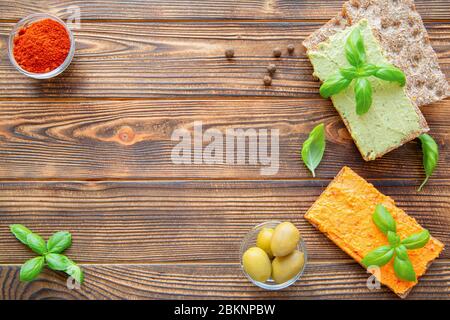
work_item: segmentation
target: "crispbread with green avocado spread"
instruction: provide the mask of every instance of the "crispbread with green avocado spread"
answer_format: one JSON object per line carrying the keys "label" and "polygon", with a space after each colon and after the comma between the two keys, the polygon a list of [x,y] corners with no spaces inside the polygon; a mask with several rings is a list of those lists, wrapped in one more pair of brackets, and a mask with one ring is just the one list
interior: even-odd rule
{"label": "crispbread with green avocado spread", "polygon": [[351,0],[344,3],[342,11],[327,23],[308,37],[303,43],[307,51],[312,50],[320,43],[324,41],[329,37],[347,27],[355,24],[362,19],[367,19],[375,35],[380,42],[381,46],[388,61],[403,71],[407,79],[406,91],[411,100],[420,107],[446,98],[448,94],[448,84],[445,76],[438,65],[438,58],[430,43],[429,37],[419,14],[416,10],[413,0]]}
{"label": "crispbread with green avocado spread", "polygon": [[[364,114],[357,114],[356,109],[354,83],[350,84],[347,88],[340,92],[331,96],[334,105],[341,116],[363,157],[367,161],[375,159],[417,137],[428,130],[426,122],[417,106],[410,100],[405,91],[398,83],[385,81],[372,76],[368,78],[372,89],[372,107]],[[356,24],[332,35],[325,41],[319,44],[315,48],[308,51],[308,56],[313,64],[315,76],[324,81],[334,76],[340,69],[352,67],[347,60],[344,48],[348,37],[355,28],[359,28],[364,44],[367,62],[374,65],[385,65],[389,64],[378,41],[375,37],[367,20],[363,19]]]}

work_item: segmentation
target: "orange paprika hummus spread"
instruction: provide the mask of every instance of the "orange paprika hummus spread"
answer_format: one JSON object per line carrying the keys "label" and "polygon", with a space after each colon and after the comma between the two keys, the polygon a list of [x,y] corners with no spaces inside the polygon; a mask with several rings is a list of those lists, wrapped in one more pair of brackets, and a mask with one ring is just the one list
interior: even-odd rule
{"label": "orange paprika hummus spread", "polygon": [[[364,256],[372,250],[388,243],[386,236],[378,229],[372,220],[376,205],[383,204],[391,214],[397,223],[397,234],[403,239],[422,230],[422,228],[415,219],[409,216],[401,209],[396,206],[393,199],[380,193],[374,186],[366,181],[349,168],[345,166],[309,210],[304,217],[315,226],[337,245],[360,264]],[[438,257],[445,245],[431,236],[429,241],[423,248],[407,251],[418,279],[423,275],[433,260]],[[386,285],[403,299],[417,283],[398,279],[393,269],[393,259],[387,264],[380,268],[379,272],[373,272],[380,282]]]}

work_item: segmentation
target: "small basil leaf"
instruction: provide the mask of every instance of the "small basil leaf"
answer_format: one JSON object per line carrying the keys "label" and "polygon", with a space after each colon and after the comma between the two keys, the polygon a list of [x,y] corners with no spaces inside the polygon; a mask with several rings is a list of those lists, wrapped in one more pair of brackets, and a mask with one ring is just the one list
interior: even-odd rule
{"label": "small basil leaf", "polygon": [[358,115],[362,115],[366,113],[370,108],[372,104],[372,88],[370,82],[365,78],[357,78],[355,81],[355,86],[354,88],[356,100],[356,112]]}
{"label": "small basil leaf", "polygon": [[371,64],[366,64],[362,66],[359,71],[359,77],[364,77],[373,76],[379,69],[379,67],[375,65]]}
{"label": "small basil leaf", "polygon": [[358,70],[357,68],[352,66],[352,67],[345,68],[341,68],[340,71],[341,75],[345,78],[349,80],[352,80],[358,77],[359,75]]}
{"label": "small basil leaf", "polygon": [[47,264],[51,269],[59,271],[65,271],[69,266],[73,264],[70,259],[63,255],[54,253],[50,253],[45,256]]}
{"label": "small basil leaf", "polygon": [[396,223],[392,216],[389,212],[383,205],[379,204],[378,204],[372,217],[373,221],[380,231],[386,235],[387,235],[389,230],[390,231],[396,234]]}
{"label": "small basil leaf", "polygon": [[19,241],[26,245],[28,245],[27,240],[27,236],[33,232],[21,224],[12,224],[14,225],[10,225],[10,230]]}
{"label": "small basil leaf", "polygon": [[393,66],[380,66],[376,72],[375,71],[374,76],[383,80],[391,82],[395,82],[399,83],[402,88],[406,83],[406,77],[404,73],[399,69]]}
{"label": "small basil leaf", "polygon": [[395,232],[389,231],[388,230],[387,235],[388,241],[392,248],[393,247],[397,247],[400,243],[400,238]]}
{"label": "small basil leaf", "polygon": [[409,281],[416,281],[416,274],[414,270],[413,266],[406,252],[406,248],[404,252],[403,253],[403,249],[398,249],[402,247],[402,245],[395,249],[397,254],[394,259],[394,265],[393,263],[395,273],[398,278],[402,280]]}
{"label": "small basil leaf", "polygon": [[407,252],[407,248],[402,244],[395,248],[395,252],[397,256],[401,259],[405,260],[409,258]]}
{"label": "small basil leaf", "polygon": [[84,274],[80,267],[75,264],[72,264],[67,268],[65,272],[72,277],[80,284],[82,284],[84,280]]}
{"label": "small basil leaf", "polygon": [[23,281],[31,281],[35,279],[41,272],[44,266],[45,262],[45,261],[44,257],[40,256],[31,259],[25,262],[22,266],[20,270],[20,280]]}
{"label": "small basil leaf", "polygon": [[424,247],[428,242],[430,238],[430,234],[428,230],[424,229],[424,230],[418,233],[412,235],[408,237],[401,241],[402,245],[403,245],[408,249],[418,249]]}
{"label": "small basil leaf", "polygon": [[302,159],[307,168],[311,171],[314,178],[315,176],[315,170],[320,163],[322,159],[325,149],[326,143],[325,139],[325,135],[324,124],[319,124],[311,131],[307,140],[303,144],[301,152]]}
{"label": "small basil leaf", "polygon": [[27,245],[36,253],[42,255],[46,253],[46,246],[45,242],[43,238],[37,234],[33,233],[29,233],[27,237]]}
{"label": "small basil leaf", "polygon": [[364,64],[366,59],[366,55],[365,51],[364,42],[359,28],[355,27],[346,40],[345,48],[345,52],[347,60],[352,66],[358,67]]}
{"label": "small basil leaf", "polygon": [[366,268],[373,265],[381,267],[382,266],[386,265],[392,258],[394,254],[394,249],[389,246],[381,246],[371,251],[365,256],[361,262]]}
{"label": "small basil leaf", "polygon": [[430,177],[433,173],[437,165],[439,158],[439,149],[437,144],[431,136],[427,134],[423,134],[419,136],[421,142],[423,155],[423,164],[425,171],[426,175],[425,179],[417,191],[421,191],[423,187],[427,182]]}
{"label": "small basil leaf", "polygon": [[71,246],[72,242],[72,237],[70,233],[65,231],[59,231],[61,232],[57,232],[51,236],[47,242],[47,248],[48,252],[53,253],[60,253],[62,252]]}
{"label": "small basil leaf", "polygon": [[320,89],[320,95],[324,98],[328,98],[342,91],[350,85],[351,81],[351,79],[349,79],[345,78],[342,74],[339,73],[327,79],[321,86]]}

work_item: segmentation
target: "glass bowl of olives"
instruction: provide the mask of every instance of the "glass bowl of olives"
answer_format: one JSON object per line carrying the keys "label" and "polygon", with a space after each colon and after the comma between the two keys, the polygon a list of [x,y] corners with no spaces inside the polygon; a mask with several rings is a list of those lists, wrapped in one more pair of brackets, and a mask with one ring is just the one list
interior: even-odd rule
{"label": "glass bowl of olives", "polygon": [[256,285],[267,290],[281,290],[295,283],[303,274],[307,260],[307,253],[305,245],[298,229],[291,222],[267,221],[256,226],[246,234],[242,242],[240,250],[241,263],[241,267],[244,273],[249,280]]}

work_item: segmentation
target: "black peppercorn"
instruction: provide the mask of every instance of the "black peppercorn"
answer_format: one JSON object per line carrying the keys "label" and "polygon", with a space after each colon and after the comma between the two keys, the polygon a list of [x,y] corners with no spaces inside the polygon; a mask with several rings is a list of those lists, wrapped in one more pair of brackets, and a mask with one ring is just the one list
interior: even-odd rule
{"label": "black peppercorn", "polygon": [[266,75],[263,80],[264,81],[264,85],[269,86],[272,84],[272,79],[271,77]]}
{"label": "black peppercorn", "polygon": [[273,51],[273,56],[277,58],[281,57],[282,53],[281,49],[277,48],[276,47]]}
{"label": "black peppercorn", "polygon": [[295,46],[293,44],[289,44],[287,47],[289,54],[292,54],[295,50]]}
{"label": "black peppercorn", "polygon": [[275,64],[269,64],[267,68],[267,70],[271,75],[274,74],[277,69]]}
{"label": "black peppercorn", "polygon": [[226,48],[225,54],[226,58],[230,59],[234,57],[234,53],[235,53],[233,48],[228,48],[227,50]]}

